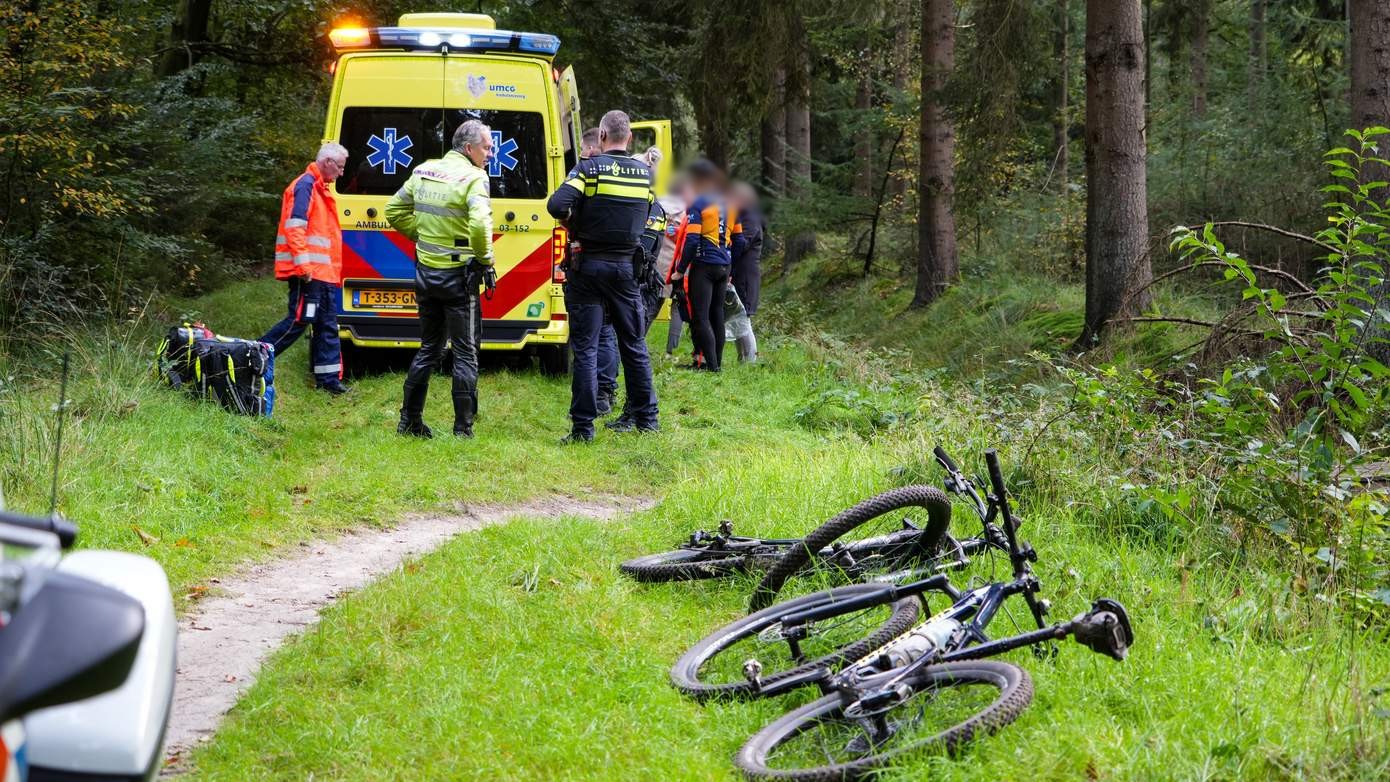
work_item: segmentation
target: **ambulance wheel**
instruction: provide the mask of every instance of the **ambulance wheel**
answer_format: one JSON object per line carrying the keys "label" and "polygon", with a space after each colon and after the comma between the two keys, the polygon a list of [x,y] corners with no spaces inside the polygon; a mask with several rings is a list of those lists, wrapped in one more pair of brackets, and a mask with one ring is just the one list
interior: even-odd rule
{"label": "ambulance wheel", "polygon": [[541,373],[547,376],[561,376],[569,374],[569,362],[570,354],[568,345],[542,346],[538,348],[538,356]]}

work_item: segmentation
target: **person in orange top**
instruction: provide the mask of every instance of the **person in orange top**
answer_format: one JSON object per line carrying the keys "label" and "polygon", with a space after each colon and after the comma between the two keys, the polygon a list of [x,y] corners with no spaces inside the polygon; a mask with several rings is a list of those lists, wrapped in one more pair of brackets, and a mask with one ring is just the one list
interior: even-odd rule
{"label": "person in orange top", "polygon": [[341,232],[335,200],[328,186],[345,171],[348,152],[341,144],[324,143],[315,160],[284,191],[275,252],[276,279],[288,281],[288,315],[260,338],[261,342],[270,343],[278,357],[298,339],[311,324],[313,329],[310,347],[312,372],[318,388],[336,396],[349,390],[341,381],[343,369],[337,322],[337,312],[342,272]]}
{"label": "person in orange top", "polygon": [[703,159],[691,164],[688,173],[696,195],[688,210],[684,243],[671,278],[673,282],[679,280],[685,292],[695,359],[691,368],[715,372],[721,371],[725,334],[724,302],[731,271],[731,228],[737,221],[737,211],[727,203],[724,193],[725,175],[713,162]]}

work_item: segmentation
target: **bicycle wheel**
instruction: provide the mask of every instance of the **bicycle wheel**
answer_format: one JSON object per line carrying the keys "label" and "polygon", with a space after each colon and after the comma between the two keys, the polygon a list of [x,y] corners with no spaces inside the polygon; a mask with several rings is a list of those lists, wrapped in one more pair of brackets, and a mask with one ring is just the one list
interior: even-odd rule
{"label": "bicycle wheel", "polygon": [[679,549],[671,551],[652,554],[626,560],[619,565],[619,570],[637,581],[647,583],[684,581],[727,577],[744,571],[747,567],[747,556],[743,553],[697,549]]}
{"label": "bicycle wheel", "polygon": [[[798,640],[800,654],[794,655],[791,647],[780,634],[780,618],[791,613],[830,604],[883,588],[870,585],[850,585],[789,600],[737,620],[717,630],[692,646],[671,668],[671,681],[683,693],[698,700],[759,697],[763,689],[778,681],[819,668],[836,669],[846,662],[857,660],[913,627],[921,615],[920,603],[915,597],[856,610],[807,625],[808,637]],[[752,658],[762,665],[760,684],[756,689],[743,673],[744,663]]]}
{"label": "bicycle wheel", "polygon": [[932,665],[902,683],[906,686],[892,704],[879,711],[864,709],[859,703],[846,704],[844,695],[835,692],[791,712],[756,733],[735,755],[735,764],[749,779],[812,782],[859,779],[909,753],[933,750],[953,753],[972,740],[993,733],[1016,719],[1032,700],[1033,688],[1029,674],[1013,664],[995,661],[966,661]]}
{"label": "bicycle wheel", "polygon": [[913,543],[911,548],[928,556],[940,549],[940,544],[949,526],[951,510],[950,500],[943,492],[933,487],[916,485],[890,490],[863,501],[833,517],[807,535],[801,544],[793,545],[767,573],[755,589],[750,600],[750,611],[757,611],[770,605],[788,580],[807,565],[821,550],[846,537],[854,530],[869,527],[878,519],[899,510],[915,507],[925,508],[928,513],[927,523]]}

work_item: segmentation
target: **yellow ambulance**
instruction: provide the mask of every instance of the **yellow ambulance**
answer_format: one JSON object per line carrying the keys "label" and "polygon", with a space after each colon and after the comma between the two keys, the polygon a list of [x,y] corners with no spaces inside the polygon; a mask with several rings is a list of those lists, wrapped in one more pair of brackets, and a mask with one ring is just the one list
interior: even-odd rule
{"label": "yellow ambulance", "polygon": [[[454,130],[467,119],[480,119],[492,129],[495,153],[488,163],[493,210],[497,287],[491,298],[482,299],[482,350],[518,351],[537,356],[544,371],[558,374],[568,371],[568,330],[562,292],[563,272],[558,268],[568,242],[564,231],[545,211],[545,202],[575,163],[583,127],[573,68],[558,71],[553,63],[561,42],[554,35],[499,30],[489,15],[455,13],[403,14],[396,27],[340,27],[329,32],[337,57],[324,137],[344,145],[349,153],[346,171],[333,185],[343,231],[343,283],[339,320],[343,343],[361,347],[418,347],[412,241],[391,229],[384,217],[384,205],[420,163],[448,152]],[[660,184],[670,170],[670,122],[633,122],[636,148],[656,144],[666,153],[656,173]]]}

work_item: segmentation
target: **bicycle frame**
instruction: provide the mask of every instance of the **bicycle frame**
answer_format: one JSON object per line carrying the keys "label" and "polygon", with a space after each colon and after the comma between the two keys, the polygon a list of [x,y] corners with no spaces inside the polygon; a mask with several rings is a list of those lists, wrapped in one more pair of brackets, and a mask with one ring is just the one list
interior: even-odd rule
{"label": "bicycle frame", "polygon": [[[817,621],[911,597],[923,598],[927,592],[941,592],[953,600],[950,607],[835,674],[824,668],[781,679],[760,690],[760,695],[773,696],[815,683],[825,692],[840,692],[858,703],[876,697],[893,697],[898,684],[924,667],[941,662],[984,658],[1074,635],[1094,650],[1121,659],[1133,637],[1124,608],[1109,600],[1096,601],[1091,611],[1066,622],[1049,625],[1044,621],[1049,605],[1037,597],[1041,585],[1029,566],[1038,559],[1034,548],[1017,540],[1018,523],[1010,508],[996,452],[985,453],[994,491],[983,500],[938,446],[936,456],[948,473],[948,487],[953,481],[964,495],[973,497],[988,532],[993,519],[999,518],[1014,576],[1008,581],[991,583],[962,593],[942,573],[904,585],[886,585],[879,591],[842,602],[788,614],[780,619],[781,635],[797,656],[800,641],[809,635],[809,626]],[[985,632],[1006,600],[1022,594],[1039,629],[993,640]],[[1104,612],[1116,615],[1116,621],[1099,631],[1096,617]]]}

